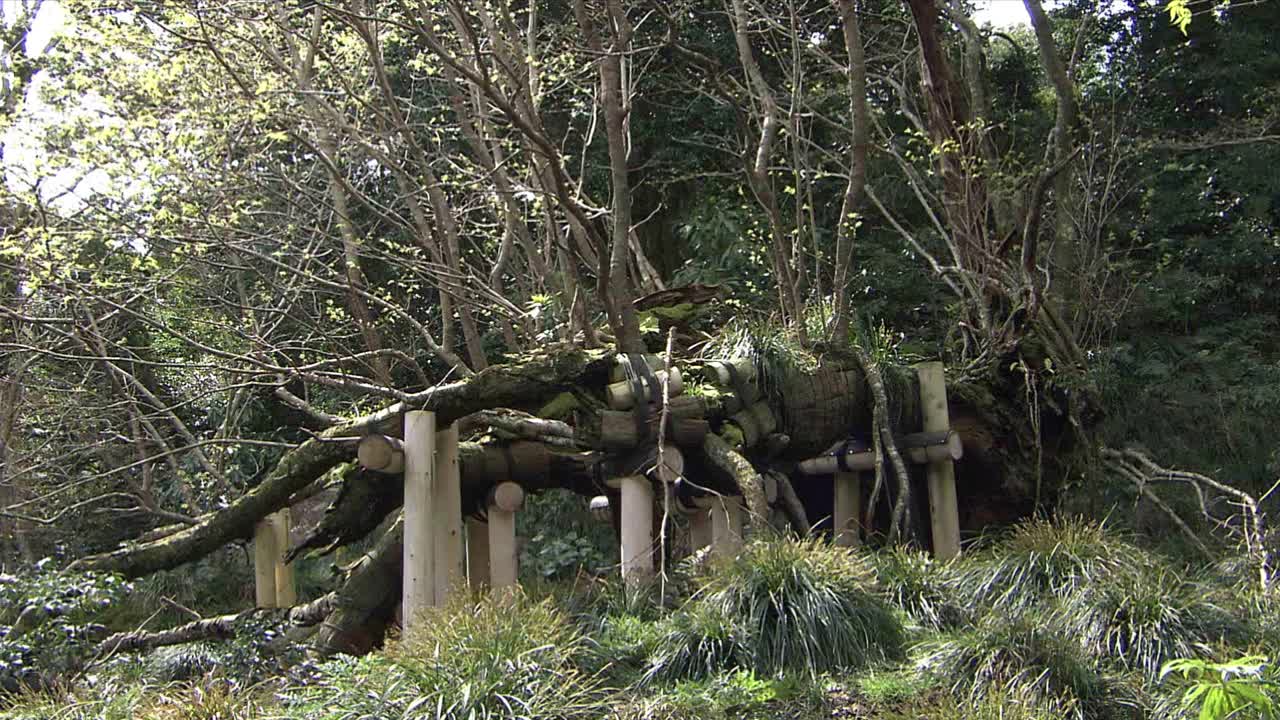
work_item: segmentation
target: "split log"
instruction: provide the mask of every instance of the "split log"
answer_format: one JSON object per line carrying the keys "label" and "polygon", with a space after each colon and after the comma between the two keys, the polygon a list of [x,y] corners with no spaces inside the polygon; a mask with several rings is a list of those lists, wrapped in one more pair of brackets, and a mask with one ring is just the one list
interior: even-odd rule
{"label": "split log", "polygon": [[71,565],[74,569],[116,572],[131,578],[174,567],[203,558],[230,542],[250,537],[258,520],[285,506],[292,495],[353,455],[352,440],[371,432],[395,435],[406,409],[433,410],[442,426],[475,412],[496,407],[515,407],[549,398],[577,384],[603,380],[614,356],[608,352],[567,347],[551,349],[524,362],[491,366],[463,380],[404,395],[402,400],[381,410],[325,430],[284,455],[256,488],[232,502],[229,507],[201,518],[200,522],[163,538],[80,559]]}

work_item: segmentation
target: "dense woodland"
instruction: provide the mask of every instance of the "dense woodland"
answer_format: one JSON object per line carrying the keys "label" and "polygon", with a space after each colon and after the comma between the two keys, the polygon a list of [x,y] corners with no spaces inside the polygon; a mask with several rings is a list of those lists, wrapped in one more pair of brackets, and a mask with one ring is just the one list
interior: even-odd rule
{"label": "dense woodland", "polygon": [[[1277,718],[1276,510],[1280,500],[1280,4],[1271,0],[1022,0],[1030,24],[992,27],[963,0],[3,0],[0,57],[0,718]],[[482,517],[496,482],[517,481],[528,495],[518,517],[520,591],[458,594],[428,618],[432,633],[400,635],[404,480],[356,461],[363,438],[402,435],[405,413],[419,409],[458,429],[463,515]],[[906,437],[922,428],[916,363],[945,363],[951,427],[964,448],[955,470],[963,554],[951,562],[932,557],[930,498]],[[655,573],[643,584],[620,580],[616,477],[638,472],[657,487]],[[863,477],[860,548],[833,545],[832,478],[801,473],[803,461],[854,445],[875,460]],[[293,607],[254,609],[254,526],[286,507],[294,519],[284,552],[298,580]],[[728,559],[699,552],[675,503],[721,495],[745,498],[745,547]],[[668,446],[683,458],[669,479]]]}

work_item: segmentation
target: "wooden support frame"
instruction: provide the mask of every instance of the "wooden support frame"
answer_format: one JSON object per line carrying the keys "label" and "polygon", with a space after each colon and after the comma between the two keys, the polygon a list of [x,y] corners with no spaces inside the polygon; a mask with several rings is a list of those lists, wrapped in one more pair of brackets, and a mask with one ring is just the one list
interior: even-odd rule
{"label": "wooden support frame", "polygon": [[[930,462],[926,468],[928,488],[933,549],[936,557],[947,560],[960,555],[960,539],[954,461],[951,457]],[[942,362],[930,362],[916,365],[925,433],[946,432],[950,430],[944,367]]]}
{"label": "wooden support frame", "polygon": [[402,617],[402,626],[407,636],[417,630],[417,616],[436,603],[434,534],[432,525],[435,514],[435,462],[436,418],[432,411],[410,411],[404,415],[404,471]]}
{"label": "wooden support frame", "polygon": [[434,554],[434,589],[436,606],[446,605],[451,597],[464,583],[466,575],[464,563],[461,482],[458,452],[459,432],[455,424],[436,432],[435,483],[435,494],[433,506]]}

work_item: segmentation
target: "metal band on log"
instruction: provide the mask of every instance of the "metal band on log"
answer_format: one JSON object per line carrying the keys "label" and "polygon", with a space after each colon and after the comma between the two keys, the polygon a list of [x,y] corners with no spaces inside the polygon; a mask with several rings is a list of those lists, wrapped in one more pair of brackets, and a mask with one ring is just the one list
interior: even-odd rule
{"label": "metal band on log", "polygon": [[[963,457],[963,445],[959,434],[952,431],[937,431],[910,434],[896,442],[906,458],[911,462],[919,464],[958,460]],[[823,475],[841,472],[873,470],[875,463],[875,453],[866,449],[843,453],[838,452],[845,443],[841,443],[832,450],[838,454],[828,454],[800,462],[798,468],[804,475]]]}
{"label": "metal band on log", "polygon": [[[606,399],[609,407],[615,410],[630,410],[638,403],[635,392],[636,384],[629,380],[623,380],[611,383],[606,387]],[[657,383],[657,396],[661,397],[662,385],[666,384],[668,388],[668,396],[673,397],[681,394],[684,388],[682,375],[679,368],[672,367],[669,374],[666,370],[659,370],[651,374]],[[639,378],[639,385],[643,394],[639,401],[647,404],[654,393],[654,388],[650,386],[651,380],[647,378]]]}

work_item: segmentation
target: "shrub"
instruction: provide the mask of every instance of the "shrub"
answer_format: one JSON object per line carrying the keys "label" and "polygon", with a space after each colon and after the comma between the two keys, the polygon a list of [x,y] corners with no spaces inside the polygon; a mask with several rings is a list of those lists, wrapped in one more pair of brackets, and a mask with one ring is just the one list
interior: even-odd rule
{"label": "shrub", "polygon": [[294,717],[321,720],[373,717],[391,720],[520,718],[527,719],[554,718],[558,720],[594,719],[604,714],[607,698],[596,679],[579,669],[587,651],[582,636],[566,617],[546,601],[534,603],[517,594],[474,602],[461,602],[427,613],[421,621],[432,630],[365,658],[338,658],[322,665],[313,684],[285,695]]}
{"label": "shrub", "polygon": [[875,570],[878,582],[886,599],[913,620],[928,628],[938,629],[960,625],[969,613],[954,601],[954,592],[948,583],[947,565],[936,562],[929,554],[920,551],[896,547],[869,556]]}
{"label": "shrub", "polygon": [[651,665],[651,676],[678,677],[682,671],[703,672],[733,664],[763,674],[802,673],[812,677],[831,670],[854,668],[901,654],[903,635],[901,626],[889,607],[878,597],[873,573],[860,555],[814,540],[782,539],[751,542],[735,559],[713,566],[682,612],[685,619],[674,621]]}
{"label": "shrub", "polygon": [[13,691],[23,687],[37,688],[68,680],[79,670],[91,646],[105,635],[106,629],[100,622],[101,617],[127,595],[132,587],[112,575],[55,571],[46,561],[18,576],[0,574],[0,691]]}
{"label": "shrub", "polygon": [[1173,570],[1157,566],[1151,569],[1117,573],[1081,588],[1062,603],[1057,617],[1068,636],[1077,639],[1082,649],[1094,657],[1112,659],[1127,668],[1140,671],[1149,679],[1154,679],[1165,662],[1175,657],[1184,657],[1203,650],[1207,643],[1238,632],[1239,626],[1226,611],[1211,602],[1206,589],[1181,577]]}
{"label": "shrub", "polygon": [[[615,717],[619,720],[768,720],[781,717],[813,717],[813,711],[820,709],[824,699],[818,686],[801,680],[761,678],[748,671],[739,670],[696,680],[685,680],[664,691],[635,697],[619,708]],[[820,717],[830,716],[825,712]]]}
{"label": "shrub", "polygon": [[1224,720],[1228,718],[1257,718],[1269,720],[1280,716],[1280,705],[1277,701],[1277,684],[1264,678],[1264,673],[1269,663],[1268,658],[1261,656],[1249,656],[1225,663],[1215,663],[1196,658],[1177,659],[1166,663],[1159,673],[1162,680],[1171,676],[1179,678],[1184,686],[1181,704],[1188,711],[1198,711],[1198,717],[1204,720]]}
{"label": "shrub", "polygon": [[955,584],[961,595],[976,605],[984,605],[1006,612],[1023,610],[1046,598],[1064,598],[1086,585],[1117,571],[1134,567],[1145,553],[1130,543],[1118,537],[1102,525],[1075,518],[1068,518],[1055,522],[1036,518],[1019,524],[1008,537],[990,547],[984,555],[959,566]]}
{"label": "shrub", "polygon": [[1029,617],[994,614],[986,618],[974,629],[922,645],[917,665],[920,669],[937,675],[949,684],[954,696],[974,708],[993,694],[1005,693],[1014,699],[1078,718],[1085,717],[1084,709],[1101,700],[1107,685],[1077,644],[1045,627],[1043,623]]}
{"label": "shrub", "polygon": [[648,684],[655,680],[703,679],[748,662],[748,644],[744,629],[735,626],[733,620],[722,613],[720,608],[701,603],[694,603],[672,616],[663,626],[663,631],[655,644],[642,684]]}

